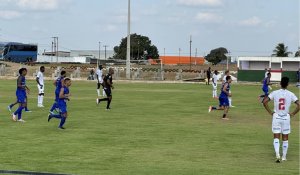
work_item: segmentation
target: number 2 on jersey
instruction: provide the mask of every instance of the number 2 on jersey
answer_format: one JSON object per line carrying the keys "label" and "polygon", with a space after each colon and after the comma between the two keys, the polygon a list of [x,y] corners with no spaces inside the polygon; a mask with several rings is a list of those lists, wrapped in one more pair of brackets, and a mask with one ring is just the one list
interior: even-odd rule
{"label": "number 2 on jersey", "polygon": [[285,98],[280,98],[279,101],[279,110],[285,110]]}

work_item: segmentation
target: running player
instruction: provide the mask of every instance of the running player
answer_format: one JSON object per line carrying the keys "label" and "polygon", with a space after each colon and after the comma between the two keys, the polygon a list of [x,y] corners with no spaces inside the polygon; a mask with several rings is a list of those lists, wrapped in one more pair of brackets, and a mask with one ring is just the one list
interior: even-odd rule
{"label": "running player", "polygon": [[98,104],[102,101],[107,101],[107,105],[106,110],[110,110],[110,104],[112,100],[112,89],[114,89],[113,83],[112,80],[112,75],[114,74],[114,70],[113,68],[109,68],[109,70],[108,74],[104,77],[103,82],[104,90],[106,94],[107,97],[102,99],[97,98],[96,101],[97,105]]}
{"label": "running player", "polygon": [[63,87],[64,79],[66,76],[66,71],[61,71],[60,75],[61,76],[57,78],[54,82],[55,83],[53,83],[56,88],[55,91],[55,101],[51,108],[49,112],[52,114],[54,110],[58,108],[58,103],[59,93],[62,87]]}
{"label": "running player", "polygon": [[36,80],[39,93],[38,96],[38,105],[36,106],[40,107],[44,107],[43,105],[44,89],[44,76],[45,68],[46,67],[42,66],[40,67],[40,71],[37,73]]}
{"label": "running player", "polygon": [[69,101],[70,93],[69,88],[71,85],[71,80],[68,78],[66,78],[65,77],[63,85],[64,84],[60,90],[58,100],[57,102],[60,113],[58,114],[49,114],[48,117],[48,123],[53,117],[61,120],[59,126],[60,129],[66,129],[63,127],[68,116],[67,109],[67,105],[66,101]]}
{"label": "running player", "polygon": [[[19,75],[20,75],[17,80],[17,87],[16,94],[18,103],[20,104],[18,109],[13,113],[12,118],[13,121],[24,122],[25,122],[22,118],[22,111],[26,106],[26,102],[27,96],[26,94],[30,92],[30,90],[26,85],[26,81],[25,77],[27,73],[27,69],[25,68],[21,68],[19,71]],[[18,118],[15,116],[18,115]]]}
{"label": "running player", "polygon": [[218,75],[218,71],[216,70],[215,69],[212,80],[213,92],[213,98],[218,98],[217,93],[217,87]]}
{"label": "running player", "polygon": [[229,102],[228,97],[232,96],[231,95],[230,90],[230,83],[232,82],[231,77],[232,76],[227,76],[226,78],[226,82],[222,85],[222,89],[221,93],[219,97],[219,108],[215,107],[209,106],[209,110],[207,111],[211,112],[213,110],[224,110],[224,112],[222,118],[222,119],[227,120],[228,120],[227,116],[229,109],[230,105],[229,107]]}
{"label": "running player", "polygon": [[[101,96],[100,89],[101,85],[103,87],[103,72],[102,68],[103,69],[102,65],[99,65],[99,67],[96,72],[97,82],[97,92],[98,96]],[[105,96],[105,92],[103,88],[102,90],[102,96]]]}
{"label": "running player", "polygon": [[[230,76],[230,72],[231,71],[227,70],[226,69],[225,74],[223,77],[222,83],[223,85],[226,81],[226,77],[229,76]],[[229,97],[228,98],[229,102],[229,106],[232,107],[236,107],[232,105],[232,100],[231,96]],[[228,92],[231,93],[231,91]],[[221,90],[222,92],[222,89]]]}
{"label": "running player", "polygon": [[259,98],[261,103],[263,103],[264,99],[268,97],[269,93],[269,85],[271,85],[270,81],[271,75],[271,73],[267,73],[267,77],[263,79],[265,80],[261,81],[263,82],[262,89],[264,93],[265,94],[260,95]]}
{"label": "running player", "polygon": [[[282,161],[286,161],[288,159],[286,159],[288,148],[288,136],[291,130],[290,123],[290,118],[294,116],[299,112],[300,108],[300,104],[298,98],[291,92],[287,90],[287,89],[289,82],[289,78],[287,77],[282,77],[280,84],[281,84],[281,89],[279,90],[274,91],[268,95],[268,98],[265,98],[263,102],[264,107],[273,118],[272,123],[272,131],[274,135],[274,139],[273,144],[276,156],[276,162],[279,163]],[[274,112],[269,109],[268,102],[271,100],[275,101],[274,102]],[[289,113],[290,107],[292,103],[295,103],[297,107],[296,108],[292,113]],[[280,159],[280,137],[282,134],[282,159]]]}

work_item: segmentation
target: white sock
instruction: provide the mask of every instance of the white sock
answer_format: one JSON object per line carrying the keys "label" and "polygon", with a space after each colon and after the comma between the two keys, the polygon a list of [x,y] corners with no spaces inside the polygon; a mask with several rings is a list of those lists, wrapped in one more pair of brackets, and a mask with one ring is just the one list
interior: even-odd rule
{"label": "white sock", "polygon": [[40,95],[38,95],[38,105],[40,105]]}
{"label": "white sock", "polygon": [[45,96],[41,95],[40,98],[40,104],[43,105],[43,97]]}
{"label": "white sock", "polygon": [[228,98],[229,102],[229,106],[232,106],[232,98]]}
{"label": "white sock", "polygon": [[282,144],[283,156],[285,159],[287,154],[288,148],[288,139],[287,141],[283,141]]}
{"label": "white sock", "polygon": [[276,157],[279,157],[280,155],[279,151],[280,147],[280,143],[278,138],[275,138],[273,144],[276,155]]}
{"label": "white sock", "polygon": [[213,90],[213,97],[217,97],[217,90]]}
{"label": "white sock", "polygon": [[97,93],[99,97],[100,95],[100,89],[97,89]]}

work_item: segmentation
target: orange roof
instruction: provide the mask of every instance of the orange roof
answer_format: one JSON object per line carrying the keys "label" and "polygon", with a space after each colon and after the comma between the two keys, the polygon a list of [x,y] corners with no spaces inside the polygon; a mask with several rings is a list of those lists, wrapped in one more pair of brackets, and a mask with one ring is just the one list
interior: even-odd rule
{"label": "orange roof", "polygon": [[[198,64],[203,65],[205,61],[203,57],[191,57],[191,58],[188,56],[160,56],[160,60],[161,59],[163,64],[190,64],[190,63],[194,64]],[[157,64],[157,61],[156,63],[154,60],[150,62],[152,63],[150,64]]]}

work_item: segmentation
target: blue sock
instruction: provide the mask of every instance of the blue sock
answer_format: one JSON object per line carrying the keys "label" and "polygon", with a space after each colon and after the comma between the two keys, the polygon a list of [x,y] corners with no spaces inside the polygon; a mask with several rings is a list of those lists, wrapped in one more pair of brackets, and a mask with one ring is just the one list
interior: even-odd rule
{"label": "blue sock", "polygon": [[51,112],[55,110],[57,107],[57,103],[55,102],[52,106],[50,110]]}
{"label": "blue sock", "polygon": [[27,105],[25,108],[25,111],[28,111]]}
{"label": "blue sock", "polygon": [[59,119],[62,119],[63,117],[59,114],[53,114],[49,116],[52,117]]}
{"label": "blue sock", "polygon": [[18,119],[19,121],[22,117],[22,110],[20,110],[18,114]]}
{"label": "blue sock", "polygon": [[10,104],[9,106],[11,109],[14,105],[15,104]]}
{"label": "blue sock", "polygon": [[216,107],[212,107],[212,110],[216,110],[217,108]]}
{"label": "blue sock", "polygon": [[61,120],[59,127],[61,128],[61,126],[62,128],[66,120],[66,117],[62,117]]}
{"label": "blue sock", "polygon": [[14,115],[20,114],[18,113],[24,109],[24,107],[20,106],[19,106],[19,107],[14,113]]}

